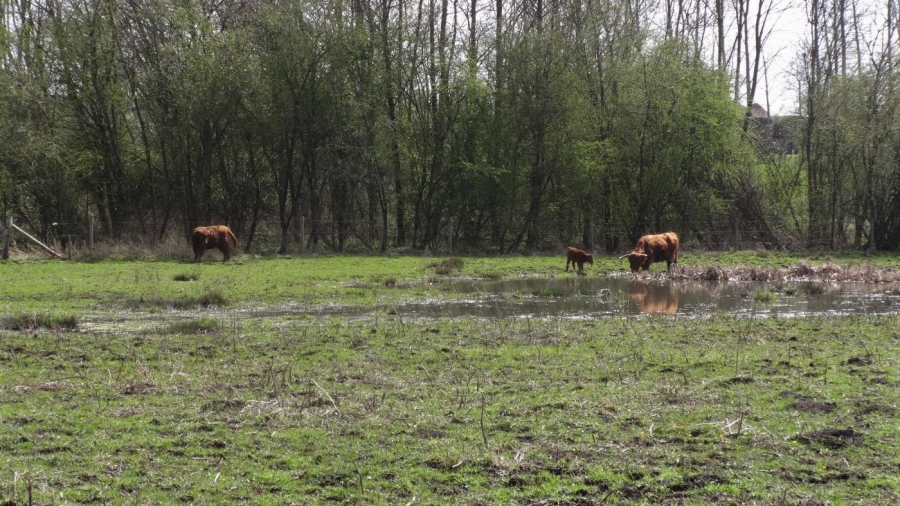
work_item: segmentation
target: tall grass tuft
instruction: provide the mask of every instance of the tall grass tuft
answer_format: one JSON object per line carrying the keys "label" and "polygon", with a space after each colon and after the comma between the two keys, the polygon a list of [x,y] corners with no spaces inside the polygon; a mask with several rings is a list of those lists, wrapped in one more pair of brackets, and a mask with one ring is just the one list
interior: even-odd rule
{"label": "tall grass tuft", "polygon": [[169,308],[182,310],[193,309],[200,307],[219,306],[225,305],[227,301],[224,295],[217,290],[212,290],[196,296],[184,296],[172,298],[142,298],[129,300],[127,305],[134,308]]}
{"label": "tall grass tuft", "polygon": [[465,264],[465,259],[458,257],[449,257],[438,262],[433,262],[427,265],[430,268],[434,268],[436,273],[440,275],[447,275],[452,274],[452,272],[461,270]]}
{"label": "tall grass tuft", "polygon": [[775,300],[775,296],[773,292],[768,289],[762,289],[755,292],[754,297],[754,301],[762,303],[770,303]]}
{"label": "tall grass tuft", "polygon": [[120,260],[134,260],[151,259],[177,261],[188,260],[192,255],[190,245],[183,236],[168,236],[161,241],[149,241],[143,236],[138,235],[124,240],[99,242],[94,249],[93,260],[109,259]]}
{"label": "tall grass tuft", "polygon": [[46,312],[37,312],[33,313],[25,312],[22,312],[4,316],[0,320],[0,328],[8,330],[24,330],[47,329],[56,330],[65,329],[69,330],[76,329],[78,325],[78,317],[72,314],[61,314]]}
{"label": "tall grass tuft", "polygon": [[820,295],[825,293],[825,287],[821,283],[817,283],[813,282],[814,283],[808,283],[803,286],[804,292],[808,295]]}
{"label": "tall grass tuft", "polygon": [[573,292],[565,288],[555,287],[547,287],[543,288],[538,288],[533,290],[530,294],[536,297],[552,298],[557,297],[564,297],[569,295]]}
{"label": "tall grass tuft", "polygon": [[174,322],[159,331],[165,334],[173,334],[184,335],[212,333],[218,331],[222,326],[220,322],[209,318],[203,318],[199,319]]}
{"label": "tall grass tuft", "polygon": [[187,281],[197,281],[200,277],[200,273],[181,273],[174,275],[173,280],[176,281],[186,282]]}

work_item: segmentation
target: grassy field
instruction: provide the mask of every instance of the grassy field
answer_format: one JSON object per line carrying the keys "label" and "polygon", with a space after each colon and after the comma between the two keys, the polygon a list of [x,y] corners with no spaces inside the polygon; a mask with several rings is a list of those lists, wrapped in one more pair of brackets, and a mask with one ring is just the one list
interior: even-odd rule
{"label": "grassy field", "polygon": [[[265,318],[238,318],[230,307],[288,307],[292,304],[374,304],[376,300],[453,298],[439,282],[446,275],[500,279],[519,276],[565,276],[563,257],[471,258],[454,261],[422,257],[338,257],[279,259],[239,258],[231,263],[129,262],[16,262],[0,264],[0,504],[100,503],[105,504],[215,503],[288,504],[894,504],[900,502],[900,431],[897,423],[900,346],[900,316],[784,319],[634,317],[582,320],[553,318],[449,319],[410,322],[387,314],[358,319],[318,318],[287,313]],[[736,254],[698,259],[722,266],[796,264],[799,258],[777,255]],[[830,258],[845,266],[866,262],[893,269],[897,260],[887,256]],[[604,257],[586,275],[620,273],[625,266]],[[158,314],[150,324],[134,315]],[[88,323],[102,315],[103,326]]]}

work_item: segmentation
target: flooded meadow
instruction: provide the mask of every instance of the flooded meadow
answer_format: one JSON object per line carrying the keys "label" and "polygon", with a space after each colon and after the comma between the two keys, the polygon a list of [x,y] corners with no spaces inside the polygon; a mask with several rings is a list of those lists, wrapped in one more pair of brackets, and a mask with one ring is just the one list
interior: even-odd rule
{"label": "flooded meadow", "polygon": [[820,316],[879,315],[900,314],[900,283],[836,282],[809,281],[796,283],[692,281],[626,276],[589,278],[580,276],[564,278],[528,278],[494,281],[472,280],[448,280],[430,283],[425,297],[380,302],[375,290],[369,304],[348,304],[288,302],[277,306],[238,305],[234,307],[179,310],[170,309],[150,311],[107,311],[97,314],[82,314],[81,328],[116,330],[129,327],[147,329],[181,320],[192,320],[200,316],[237,323],[244,320],[277,319],[320,321],[327,318],[343,318],[356,320],[389,319],[424,321],[447,318],[502,319],[509,318],[556,318],[578,320],[656,315],[695,318],[719,315],[760,318],[788,318]]}
{"label": "flooded meadow", "polygon": [[449,274],[428,259],[322,259],[193,264],[170,263],[8,264],[0,299],[0,448],[14,481],[0,486],[0,503],[255,503],[488,504],[898,504],[900,487],[896,415],[900,343],[900,271],[892,268],[816,266],[687,267],[674,272],[624,273],[600,262],[585,274],[566,273],[551,259],[457,261]]}

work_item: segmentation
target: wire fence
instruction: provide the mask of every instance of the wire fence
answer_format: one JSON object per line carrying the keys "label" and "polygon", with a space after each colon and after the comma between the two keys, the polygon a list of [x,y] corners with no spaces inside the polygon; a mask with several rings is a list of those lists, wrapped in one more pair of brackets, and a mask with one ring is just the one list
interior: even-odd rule
{"label": "wire fence", "polygon": [[[425,247],[415,247],[411,236],[403,246],[398,246],[396,230],[368,220],[335,221],[299,219],[292,223],[285,234],[278,220],[263,220],[234,227],[243,251],[261,254],[310,254],[335,252],[361,254],[381,252],[383,246],[392,251],[418,251],[436,254],[503,254],[524,252],[524,244],[519,244],[510,252],[511,238],[500,244],[492,240],[488,232],[473,237],[470,230],[459,226],[450,218]],[[39,230],[22,223],[15,223],[51,248],[69,257],[111,254],[129,249],[146,252],[152,256],[173,257],[190,256],[189,229],[175,223],[162,230],[136,222],[93,224],[82,221],[56,222]],[[665,228],[680,233],[682,251],[787,250],[837,250],[853,248],[855,235],[851,228],[833,238],[811,241],[796,231],[776,230],[774,242],[770,223],[762,221],[740,221],[732,220],[706,221],[691,228],[704,228],[705,233],[690,234],[679,232],[678,227]],[[593,225],[586,244],[583,230],[578,226],[566,231],[543,232],[543,241],[529,253],[555,254],[571,245],[614,254],[602,227]],[[14,232],[10,236],[10,248],[27,252],[37,247]],[[624,237],[614,237],[615,251],[627,251],[633,245]],[[0,238],[6,237],[7,219],[0,222]],[[761,234],[759,230],[768,230],[768,234]]]}

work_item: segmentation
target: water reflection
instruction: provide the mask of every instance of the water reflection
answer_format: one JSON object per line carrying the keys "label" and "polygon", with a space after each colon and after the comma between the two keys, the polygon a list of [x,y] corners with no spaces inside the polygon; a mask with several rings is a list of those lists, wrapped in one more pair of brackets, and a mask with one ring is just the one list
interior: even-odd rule
{"label": "water reflection", "polygon": [[453,284],[450,289],[473,295],[465,301],[452,310],[445,304],[431,310],[414,304],[406,308],[418,315],[450,310],[456,315],[468,313],[476,306],[494,301],[492,314],[472,314],[478,316],[547,315],[552,316],[590,316],[597,317],[626,314],[699,315],[721,312],[770,316],[791,316],[817,314],[883,314],[900,312],[900,285],[867,283],[819,283],[687,282],[656,278],[637,278],[629,276],[612,278],[584,278],[521,279],[490,282],[462,282]]}
{"label": "water reflection", "polygon": [[661,284],[633,281],[629,287],[630,291],[629,295],[631,299],[636,305],[639,312],[651,314],[662,314],[671,315],[676,314],[678,307],[678,292],[671,283]]}

